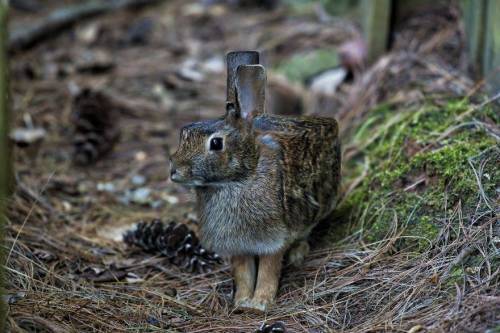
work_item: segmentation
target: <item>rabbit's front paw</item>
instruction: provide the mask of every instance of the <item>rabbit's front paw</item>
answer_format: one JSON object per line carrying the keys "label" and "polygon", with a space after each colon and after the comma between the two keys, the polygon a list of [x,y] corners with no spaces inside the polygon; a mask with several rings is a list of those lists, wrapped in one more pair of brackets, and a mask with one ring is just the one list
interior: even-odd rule
{"label": "rabbit's front paw", "polygon": [[241,309],[249,311],[258,312],[266,312],[269,308],[272,303],[272,301],[271,300],[263,299],[259,299],[253,298],[255,299],[250,299],[243,302],[238,305],[238,308]]}
{"label": "rabbit's front paw", "polygon": [[250,297],[243,297],[245,296],[238,297],[238,295],[237,295],[234,300],[234,306],[237,308],[246,308],[248,303],[250,303],[251,299]]}

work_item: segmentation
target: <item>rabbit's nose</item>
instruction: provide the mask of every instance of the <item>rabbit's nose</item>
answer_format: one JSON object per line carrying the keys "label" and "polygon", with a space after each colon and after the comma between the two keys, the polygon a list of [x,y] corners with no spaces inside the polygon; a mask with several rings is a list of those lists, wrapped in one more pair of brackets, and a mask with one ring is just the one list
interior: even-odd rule
{"label": "rabbit's nose", "polygon": [[170,166],[170,179],[175,182],[182,178],[180,173],[178,172],[177,167],[175,163],[171,161]]}
{"label": "rabbit's nose", "polygon": [[177,171],[176,168],[175,164],[172,161],[170,164],[170,175],[171,177],[175,175]]}

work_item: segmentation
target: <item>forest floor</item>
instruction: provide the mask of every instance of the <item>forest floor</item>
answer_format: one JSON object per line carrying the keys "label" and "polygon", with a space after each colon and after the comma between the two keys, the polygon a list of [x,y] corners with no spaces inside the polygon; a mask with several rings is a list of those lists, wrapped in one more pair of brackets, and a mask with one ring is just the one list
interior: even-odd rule
{"label": "forest floor", "polygon": [[[337,117],[342,130],[344,165],[343,197],[336,219],[315,235],[311,253],[300,270],[285,266],[276,305],[267,314],[235,313],[232,304],[232,281],[228,264],[215,265],[210,272],[192,273],[171,263],[167,258],[127,246],[121,236],[141,220],[185,223],[196,232],[193,195],[186,189],[169,182],[168,157],[176,148],[180,127],[192,121],[220,117],[224,112],[226,78],[224,56],[230,50],[258,49],[270,73],[293,56],[312,49],[330,49],[358,37],[358,29],[352,22],[311,13],[292,14],[283,9],[237,8],[220,4],[204,7],[200,2],[172,0],[138,10],[121,10],[84,21],[30,49],[14,53],[11,60],[13,128],[44,128],[44,140],[14,149],[16,189],[9,203],[6,250],[8,321],[11,332],[253,332],[264,323],[283,322],[288,332],[366,332],[370,331],[419,332],[497,332],[500,328],[499,234],[498,205],[499,120],[481,88],[467,76],[462,34],[456,9],[447,8],[408,19],[397,28],[391,52],[340,86],[334,96],[320,97],[310,94],[306,87],[289,83],[305,102],[305,112]],[[75,113],[84,90],[107,117],[103,137],[116,143],[111,151],[87,166],[74,164]],[[12,13],[13,28],[46,15],[45,10],[35,14]],[[71,2],[47,1],[49,7]]]}

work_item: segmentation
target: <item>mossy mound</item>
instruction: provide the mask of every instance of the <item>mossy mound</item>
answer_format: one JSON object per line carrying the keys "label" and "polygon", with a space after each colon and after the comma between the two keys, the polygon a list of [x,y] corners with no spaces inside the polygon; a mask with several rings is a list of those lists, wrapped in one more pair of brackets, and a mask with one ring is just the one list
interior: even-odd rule
{"label": "mossy mound", "polygon": [[[444,102],[430,100],[419,106],[407,108],[381,105],[367,115],[363,125],[347,141],[344,167],[346,184],[355,184],[338,208],[337,218],[344,222],[330,231],[331,239],[337,239],[356,232],[363,241],[376,242],[397,234],[401,235],[395,245],[398,249],[410,247],[421,253],[438,240],[445,227],[460,228],[460,223],[481,223],[478,211],[483,211],[485,217],[493,215],[497,188],[500,183],[500,149],[498,145],[498,136],[492,130],[499,122],[499,116],[489,107],[476,108],[465,100],[452,99]],[[461,216],[454,216],[459,209]]]}
{"label": "mossy mound", "polygon": [[304,83],[315,75],[316,75],[326,70],[339,66],[339,58],[336,49],[332,48],[330,49],[323,49],[315,50],[304,53],[294,55],[289,59],[282,61],[275,69],[277,73],[281,73],[291,81],[296,82]]}

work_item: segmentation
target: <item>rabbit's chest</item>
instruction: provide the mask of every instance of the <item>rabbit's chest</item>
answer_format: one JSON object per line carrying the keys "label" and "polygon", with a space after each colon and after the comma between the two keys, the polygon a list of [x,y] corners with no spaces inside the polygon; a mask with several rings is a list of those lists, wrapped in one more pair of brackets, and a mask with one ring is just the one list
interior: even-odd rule
{"label": "rabbit's chest", "polygon": [[250,188],[235,185],[235,186],[206,190],[199,193],[199,202],[201,229],[201,239],[204,246],[223,255],[236,255],[247,254],[258,255],[274,253],[284,246],[287,240],[286,228],[283,222],[281,205],[278,196],[272,189],[261,188]]}

